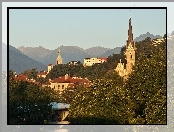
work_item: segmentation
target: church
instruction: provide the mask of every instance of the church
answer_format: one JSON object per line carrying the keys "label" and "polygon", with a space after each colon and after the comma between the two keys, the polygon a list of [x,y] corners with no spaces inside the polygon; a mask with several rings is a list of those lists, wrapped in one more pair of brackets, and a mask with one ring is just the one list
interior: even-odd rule
{"label": "church", "polygon": [[128,35],[128,39],[126,45],[126,53],[125,51],[126,58],[125,58],[127,61],[126,67],[125,68],[124,63],[121,62],[121,58],[120,61],[117,65],[116,69],[113,69],[122,77],[124,78],[122,79],[127,79],[128,75],[132,72],[132,68],[135,64],[135,50],[136,52],[135,42],[133,40],[133,35],[132,30],[131,19],[130,17],[129,22]]}

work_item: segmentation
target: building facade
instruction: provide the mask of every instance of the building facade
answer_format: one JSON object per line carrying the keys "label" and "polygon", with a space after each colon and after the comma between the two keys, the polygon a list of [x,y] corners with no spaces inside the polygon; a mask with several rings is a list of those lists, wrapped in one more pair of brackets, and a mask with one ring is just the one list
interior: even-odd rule
{"label": "building facade", "polygon": [[44,87],[47,86],[53,88],[54,90],[58,90],[61,94],[66,88],[71,87],[75,87],[73,86],[78,85],[89,86],[89,82],[90,83],[88,79],[84,78],[86,79],[78,77],[70,77],[67,73],[66,75],[58,78],[54,78],[56,79],[51,80],[45,84],[41,85]]}
{"label": "building facade", "polygon": [[128,38],[126,45],[126,53],[125,51],[126,59],[127,63],[125,67],[124,63],[121,63],[121,59],[120,58],[120,63],[118,63],[116,68],[115,71],[118,72],[119,75],[125,79],[126,79],[131,72],[132,72],[132,68],[135,64],[135,49],[136,51],[135,42],[133,40],[133,35],[132,31],[131,18],[129,20]]}
{"label": "building facade", "polygon": [[84,60],[84,64],[82,65],[87,66],[91,66],[95,64],[101,64],[99,63],[107,62],[107,58],[85,58]]}
{"label": "building facade", "polygon": [[54,65],[50,64],[48,66],[48,73],[52,70],[53,66]]}

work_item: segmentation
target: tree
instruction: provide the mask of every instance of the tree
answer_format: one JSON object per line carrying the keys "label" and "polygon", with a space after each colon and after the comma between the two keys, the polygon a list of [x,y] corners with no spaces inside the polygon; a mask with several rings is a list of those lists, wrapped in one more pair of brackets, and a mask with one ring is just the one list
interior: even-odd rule
{"label": "tree", "polygon": [[143,55],[139,57],[133,70],[134,71],[129,77],[125,85],[124,86],[125,91],[127,91],[126,95],[127,99],[131,101],[134,105],[130,105],[130,110],[131,110],[135,112],[134,116],[130,122],[128,123],[135,124],[166,124],[166,42],[165,44],[164,42],[159,45],[155,47],[154,45],[152,48],[154,50],[150,50],[151,57],[149,59],[146,54]]}
{"label": "tree", "polygon": [[28,76],[29,79],[33,79],[31,78],[36,79],[37,79],[37,76],[38,72],[36,68],[32,69],[28,69],[23,72],[24,75]]}
{"label": "tree", "polygon": [[[125,96],[125,91],[122,90],[121,86],[117,86],[117,83],[116,83],[110,79],[109,79],[103,78],[105,79],[99,79],[93,80],[90,87],[83,87],[83,90],[79,90],[76,94],[73,100],[70,105],[70,113],[68,117],[69,121],[73,124],[125,124],[128,122],[128,118],[131,114],[131,112],[128,113],[127,110]],[[116,78],[115,80],[120,81],[120,78]]]}
{"label": "tree", "polygon": [[10,80],[9,85],[9,110],[10,110],[8,114],[9,114],[9,124],[48,124],[48,123],[50,120],[53,112],[51,107],[50,102],[54,101],[58,101],[57,93],[52,89],[48,87],[43,88],[33,83],[22,81],[18,81]]}

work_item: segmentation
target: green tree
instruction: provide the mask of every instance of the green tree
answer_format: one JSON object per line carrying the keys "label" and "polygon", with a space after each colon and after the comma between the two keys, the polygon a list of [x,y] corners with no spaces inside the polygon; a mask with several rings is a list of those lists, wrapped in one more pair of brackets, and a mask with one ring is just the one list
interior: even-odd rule
{"label": "green tree", "polygon": [[36,68],[32,69],[29,69],[25,70],[22,74],[26,75],[26,77],[27,75],[29,79],[33,79],[31,78],[36,79],[37,79],[37,76],[38,72]]}
{"label": "green tree", "polygon": [[9,110],[10,110],[8,114],[9,114],[9,124],[48,124],[48,123],[50,120],[53,112],[51,106],[48,104],[53,101],[58,101],[57,93],[52,89],[48,87],[43,88],[33,83],[22,81],[18,81],[10,80],[9,85]]}
{"label": "green tree", "polygon": [[[105,79],[97,79],[93,81],[92,82],[90,87],[83,87],[83,90],[77,91],[75,92],[77,92],[73,100],[70,105],[70,115],[68,116],[69,121],[73,124],[124,124],[128,122],[128,118],[127,120],[128,114],[130,117],[132,113],[127,110],[125,96],[125,91],[113,81],[110,79],[103,78]],[[115,78],[115,80],[120,81],[120,76],[119,78]]]}
{"label": "green tree", "polygon": [[131,101],[134,105],[130,105],[130,110],[134,111],[135,113],[134,117],[130,120],[129,124],[166,124],[166,43],[161,43],[160,45],[151,47],[154,50],[150,50],[150,57],[145,54],[139,57],[134,68],[134,72],[130,75],[127,81],[124,86],[125,91],[127,91],[126,95],[127,99]]}

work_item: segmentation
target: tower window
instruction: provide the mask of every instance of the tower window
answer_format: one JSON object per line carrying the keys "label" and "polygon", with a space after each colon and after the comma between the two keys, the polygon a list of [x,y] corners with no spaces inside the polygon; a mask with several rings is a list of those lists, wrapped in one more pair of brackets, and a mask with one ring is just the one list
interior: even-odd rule
{"label": "tower window", "polygon": [[131,57],[132,59],[132,54]]}

